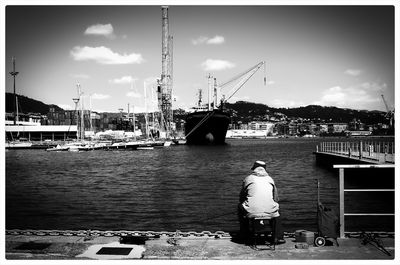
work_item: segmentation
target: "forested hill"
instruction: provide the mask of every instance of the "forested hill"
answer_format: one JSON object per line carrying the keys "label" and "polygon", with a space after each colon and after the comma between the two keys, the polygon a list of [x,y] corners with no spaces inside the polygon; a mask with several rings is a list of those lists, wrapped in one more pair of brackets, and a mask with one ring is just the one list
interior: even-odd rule
{"label": "forested hill", "polygon": [[[44,115],[48,113],[49,111],[50,106],[54,106],[56,111],[62,110],[61,108],[55,105],[49,105],[42,102],[25,96],[19,95],[17,95],[18,101],[18,109],[20,113],[39,113]],[[13,93],[6,93],[5,101],[6,111],[10,113],[14,111],[14,97]]]}
{"label": "forested hill", "polygon": [[359,120],[367,124],[387,123],[385,116],[386,113],[381,111],[371,111],[361,110],[345,109],[334,107],[326,107],[315,105],[311,105],[303,107],[293,108],[274,108],[263,104],[239,101],[233,104],[227,103],[225,108],[233,110],[235,119],[242,120],[243,122],[247,122],[253,119],[264,120],[272,116],[279,116],[279,114],[283,114],[290,118],[298,118],[309,119],[314,121],[337,122],[343,122],[347,123],[355,119]]}

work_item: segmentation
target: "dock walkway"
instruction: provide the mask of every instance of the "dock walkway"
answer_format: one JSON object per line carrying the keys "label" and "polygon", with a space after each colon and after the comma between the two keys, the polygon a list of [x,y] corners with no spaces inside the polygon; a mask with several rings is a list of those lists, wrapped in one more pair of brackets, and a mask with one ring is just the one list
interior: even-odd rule
{"label": "dock walkway", "polygon": [[360,141],[358,142],[323,142],[317,145],[315,154],[318,156],[324,156],[324,158],[329,158],[327,157],[336,158],[343,160],[347,160],[352,163],[356,163],[379,164],[395,164],[395,157],[394,142],[366,142]]}

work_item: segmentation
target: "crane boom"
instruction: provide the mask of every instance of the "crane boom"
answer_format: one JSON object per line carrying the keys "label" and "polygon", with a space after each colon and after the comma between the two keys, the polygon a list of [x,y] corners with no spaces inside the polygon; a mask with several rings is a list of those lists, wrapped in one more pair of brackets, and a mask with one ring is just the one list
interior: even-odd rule
{"label": "crane boom", "polygon": [[237,84],[229,91],[230,95],[223,101],[226,102],[238,92],[239,90],[263,65],[264,67],[264,85],[266,85],[266,80],[265,61],[263,61],[241,73],[237,75],[231,79],[218,86],[221,89],[229,84],[233,83],[235,81],[239,80]]}
{"label": "crane boom", "polygon": [[389,119],[389,125],[391,129],[393,127],[394,117],[394,109],[393,111],[389,110],[388,104],[387,103],[385,99],[383,94],[381,94],[381,96],[385,105],[387,112],[385,116],[385,117]]}
{"label": "crane boom", "polygon": [[390,112],[389,108],[383,94],[381,94],[381,96],[385,105],[386,109],[388,113]]}

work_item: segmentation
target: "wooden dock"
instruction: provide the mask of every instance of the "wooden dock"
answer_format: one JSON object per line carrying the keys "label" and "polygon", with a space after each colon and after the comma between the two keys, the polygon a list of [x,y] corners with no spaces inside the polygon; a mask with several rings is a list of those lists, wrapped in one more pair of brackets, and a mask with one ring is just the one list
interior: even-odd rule
{"label": "wooden dock", "polygon": [[395,164],[395,157],[394,142],[369,142],[359,141],[357,142],[323,142],[317,145],[315,154],[318,162],[333,164],[335,163],[354,164]]}

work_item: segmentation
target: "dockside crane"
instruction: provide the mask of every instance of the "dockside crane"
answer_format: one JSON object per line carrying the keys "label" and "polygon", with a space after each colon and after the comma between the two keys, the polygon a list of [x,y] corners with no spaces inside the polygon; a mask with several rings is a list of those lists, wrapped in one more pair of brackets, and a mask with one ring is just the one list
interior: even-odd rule
{"label": "dockside crane", "polygon": [[387,112],[385,116],[388,120],[389,118],[389,125],[391,129],[393,127],[394,113],[394,109],[393,111],[389,109],[388,105],[385,99],[383,94],[381,94],[381,96],[382,98]]}
{"label": "dockside crane", "polygon": [[267,83],[266,76],[266,65],[265,61],[263,61],[243,72],[237,75],[231,79],[219,85],[217,85],[218,90],[220,91],[224,88],[230,85],[236,81],[237,82],[231,89],[228,93],[228,96],[223,95],[221,101],[221,106],[225,103],[237,93],[246,83],[260,68],[264,66],[264,85],[268,84]]}

